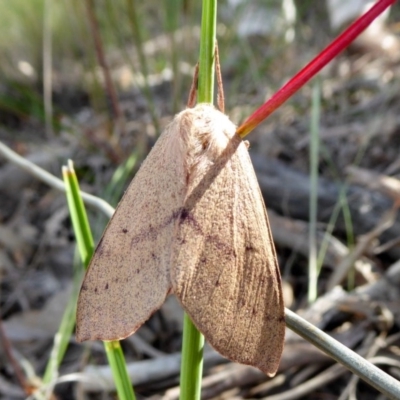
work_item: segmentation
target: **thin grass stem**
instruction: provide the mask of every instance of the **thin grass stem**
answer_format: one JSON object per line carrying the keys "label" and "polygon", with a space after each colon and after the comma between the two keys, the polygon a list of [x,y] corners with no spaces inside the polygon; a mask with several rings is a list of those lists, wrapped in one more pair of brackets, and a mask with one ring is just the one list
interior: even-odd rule
{"label": "thin grass stem", "polygon": [[[63,175],[66,188],[67,199],[73,227],[77,242],[80,255],[86,269],[94,252],[94,242],[82,197],[80,195],[79,184],[71,161],[69,161],[68,167],[63,167]],[[118,341],[103,342],[104,344],[108,360],[113,373],[118,395],[120,400],[135,400],[135,397],[120,344]]]}
{"label": "thin grass stem", "polygon": [[106,61],[106,58],[104,53],[103,44],[100,34],[99,26],[95,12],[95,4],[93,0],[86,0],[86,6],[89,23],[91,32],[94,42],[96,54],[99,64],[101,67],[103,72],[105,85],[113,111],[114,115],[113,117],[118,121],[121,121],[123,116],[120,108],[116,90],[112,79],[109,67]]}
{"label": "thin grass stem", "polygon": [[356,353],[349,349],[341,343],[317,328],[288,309],[285,309],[286,317],[286,323],[289,328],[308,341],[341,364],[382,393],[392,399],[400,399],[400,385],[398,381],[375,366]]}
{"label": "thin grass stem", "polygon": [[[180,381],[181,389],[180,400],[195,400],[200,399],[201,393],[201,383],[203,367],[203,357],[204,337],[197,329],[189,318],[185,313],[184,321],[181,370]],[[216,37],[216,22],[217,0],[203,0],[199,65],[198,103],[213,103],[214,76],[215,67],[214,60]]]}
{"label": "thin grass stem", "polygon": [[319,132],[320,110],[321,96],[320,83],[319,79],[316,79],[313,86],[312,97],[311,119],[310,136],[311,134],[310,147],[310,192],[309,215],[310,222],[309,235],[309,269],[308,292],[308,302],[311,303],[317,299],[318,292],[317,291],[318,271],[317,258],[317,229],[318,197],[318,177],[319,155]]}
{"label": "thin grass stem", "polygon": [[139,17],[137,13],[138,3],[136,0],[126,0],[127,10],[127,14],[129,19],[130,27],[132,31],[132,35],[135,42],[140,64],[140,70],[142,71],[144,80],[143,92],[147,102],[152,119],[155,130],[158,135],[160,134],[160,128],[158,118],[156,113],[155,106],[150,87],[148,79],[149,74],[149,70],[147,61],[144,50],[143,43],[143,39],[142,28],[140,24],[141,19]]}

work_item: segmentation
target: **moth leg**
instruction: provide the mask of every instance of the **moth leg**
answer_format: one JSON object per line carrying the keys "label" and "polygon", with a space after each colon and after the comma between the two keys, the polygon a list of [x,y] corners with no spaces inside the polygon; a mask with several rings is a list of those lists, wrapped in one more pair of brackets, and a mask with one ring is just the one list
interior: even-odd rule
{"label": "moth leg", "polygon": [[[220,65],[219,56],[218,44],[216,40],[215,49],[215,66],[217,81],[218,92],[217,95],[217,102],[219,110],[223,113],[225,109],[223,85]],[[199,66],[198,62],[195,67],[194,77],[193,78],[192,83],[189,94],[187,105],[188,108],[192,108],[196,105],[197,95],[198,80]]]}
{"label": "moth leg", "polygon": [[216,40],[215,47],[215,64],[217,83],[218,87],[217,100],[218,107],[221,112],[224,113],[225,108],[224,99],[224,94],[222,78],[220,65],[219,56],[218,44]]}
{"label": "moth leg", "polygon": [[196,104],[197,96],[198,78],[199,68],[199,64],[197,63],[195,67],[194,75],[193,78],[189,94],[187,105],[188,108],[193,108]]}

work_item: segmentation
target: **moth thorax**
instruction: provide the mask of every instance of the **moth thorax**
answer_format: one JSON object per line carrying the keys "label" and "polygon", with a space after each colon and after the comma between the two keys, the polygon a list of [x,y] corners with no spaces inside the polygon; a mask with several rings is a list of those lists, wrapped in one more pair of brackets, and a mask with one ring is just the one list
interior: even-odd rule
{"label": "moth thorax", "polygon": [[189,169],[196,168],[202,168],[214,163],[221,155],[227,147],[231,139],[235,134],[236,127],[229,119],[226,115],[215,109],[212,105],[204,104],[198,104],[195,108],[185,110],[181,115],[181,128],[188,127],[185,131],[182,137],[187,153],[187,160]]}

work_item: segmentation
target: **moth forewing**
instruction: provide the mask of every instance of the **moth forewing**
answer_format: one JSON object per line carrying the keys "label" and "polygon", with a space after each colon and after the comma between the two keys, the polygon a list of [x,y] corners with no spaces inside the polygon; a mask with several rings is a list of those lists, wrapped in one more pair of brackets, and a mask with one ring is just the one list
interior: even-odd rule
{"label": "moth forewing", "polygon": [[82,285],[77,307],[77,340],[115,340],[125,338],[137,330],[163,303],[171,288],[170,281],[170,257],[174,227],[174,223],[182,207],[186,189],[182,155],[179,146],[179,131],[175,119],[161,136],[139,170],[119,204],[102,237],[92,259]]}

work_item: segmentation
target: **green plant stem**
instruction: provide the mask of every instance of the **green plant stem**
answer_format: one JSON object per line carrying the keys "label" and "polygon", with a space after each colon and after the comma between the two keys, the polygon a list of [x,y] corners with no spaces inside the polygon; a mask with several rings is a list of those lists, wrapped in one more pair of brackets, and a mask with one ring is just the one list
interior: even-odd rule
{"label": "green plant stem", "polygon": [[[58,368],[66,352],[75,324],[76,302],[78,295],[82,271],[74,272],[74,281],[73,290],[65,310],[58,330],[54,338],[52,351],[43,377],[43,383],[45,387],[46,394],[46,398],[49,398],[58,374]],[[86,266],[89,262],[94,246],[89,224],[86,214],[82,198],[79,192],[79,187],[76,176],[71,165],[70,169],[63,168],[63,174],[67,199],[78,245],[79,252],[83,263]]]}
{"label": "green plant stem", "polygon": [[[185,313],[184,322],[182,352],[181,372],[180,379],[181,390],[180,395],[180,400],[195,400],[200,399],[201,393],[201,382],[203,366],[203,357],[204,337],[196,328],[188,316]],[[213,103],[214,74],[214,55],[216,39],[216,20],[217,0],[203,0],[199,65],[198,103]]]}
{"label": "green plant stem", "polygon": [[45,117],[46,134],[49,138],[53,136],[53,115],[52,92],[52,32],[51,28],[52,18],[52,1],[46,0],[43,3],[43,49],[42,53],[43,63],[43,94]]}
{"label": "green plant stem", "polygon": [[63,176],[66,187],[66,194],[73,227],[79,251],[83,264],[86,270],[94,250],[94,243],[90,227],[83,200],[80,194],[79,185],[73,166],[72,161],[69,160],[68,167],[63,167]]}
{"label": "green plant stem", "polygon": [[118,395],[120,399],[128,399],[135,400],[135,396],[133,390],[133,386],[131,382],[129,377],[123,352],[119,341],[105,341],[103,343],[105,348],[108,361],[112,371],[116,386]]}
{"label": "green plant stem", "polygon": [[201,31],[200,53],[199,60],[199,72],[198,95],[198,103],[213,103],[214,74],[215,68],[214,59],[216,36],[216,22],[217,0],[203,0]]}
{"label": "green plant stem", "polygon": [[[63,167],[63,175],[66,188],[66,194],[72,222],[78,246],[79,252],[85,268],[88,266],[94,250],[94,242],[84,204],[80,192],[78,182],[71,160],[67,167]],[[127,370],[125,361],[119,341],[111,341],[109,342],[104,342],[107,357],[112,371],[116,386],[118,395],[120,400],[135,400],[133,389]]]}
{"label": "green plant stem", "polygon": [[204,337],[197,329],[186,313],[185,312],[184,319],[183,333],[182,356],[180,378],[180,399],[185,400],[194,399],[192,400],[200,399],[201,391],[201,385],[203,366],[203,357]]}
{"label": "green plant stem", "polygon": [[165,0],[164,2],[166,18],[166,30],[168,33],[170,45],[171,53],[171,62],[173,74],[173,91],[172,95],[173,103],[172,109],[174,114],[179,111],[180,98],[179,98],[182,80],[179,71],[178,63],[179,59],[179,55],[182,51],[182,46],[179,48],[176,42],[175,33],[179,26],[179,15],[178,10],[180,11],[182,8],[182,0]]}

